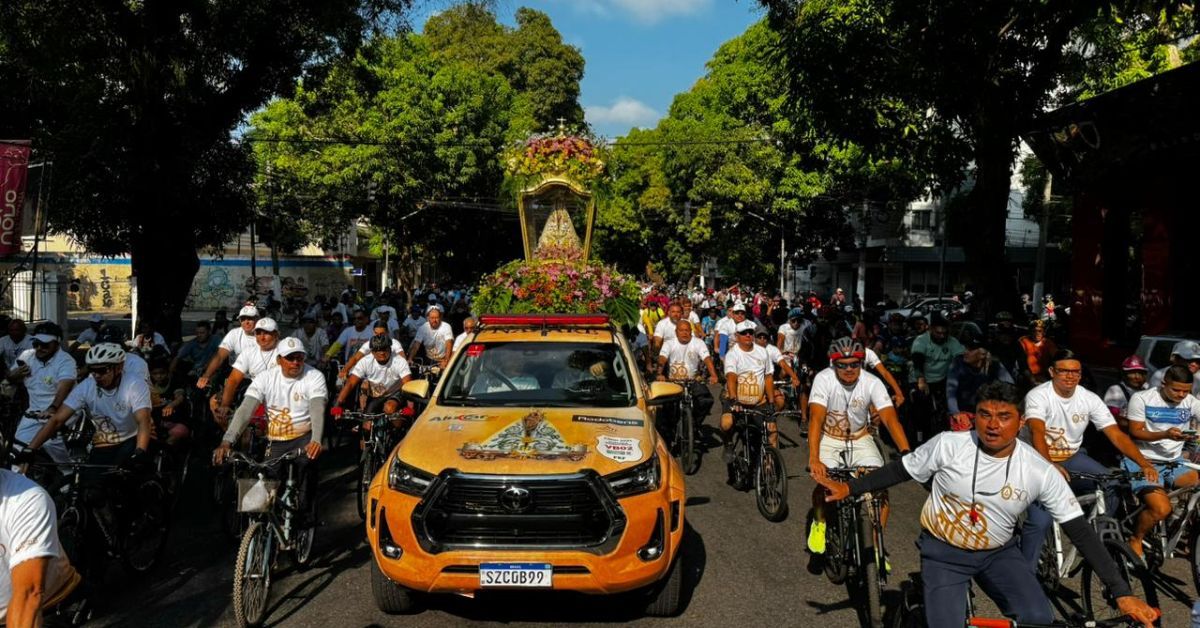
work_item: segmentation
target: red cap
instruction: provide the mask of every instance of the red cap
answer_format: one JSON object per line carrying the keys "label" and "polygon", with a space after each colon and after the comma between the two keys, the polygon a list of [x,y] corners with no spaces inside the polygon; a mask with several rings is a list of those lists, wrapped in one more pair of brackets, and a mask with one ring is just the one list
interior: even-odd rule
{"label": "red cap", "polygon": [[1136,355],[1131,355],[1122,362],[1121,369],[1126,372],[1133,371],[1147,371],[1148,369],[1142,359]]}

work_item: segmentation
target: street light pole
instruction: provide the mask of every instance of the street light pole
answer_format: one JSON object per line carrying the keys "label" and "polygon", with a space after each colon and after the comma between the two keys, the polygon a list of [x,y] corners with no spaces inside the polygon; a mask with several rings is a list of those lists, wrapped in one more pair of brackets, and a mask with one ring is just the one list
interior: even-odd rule
{"label": "street light pole", "polygon": [[786,256],[785,239],[785,227],[781,224],[776,225],[767,219],[753,212],[746,210],[745,213],[761,221],[769,226],[778,226],[780,230],[780,247],[779,276],[779,292],[782,297],[785,285],[785,260]]}

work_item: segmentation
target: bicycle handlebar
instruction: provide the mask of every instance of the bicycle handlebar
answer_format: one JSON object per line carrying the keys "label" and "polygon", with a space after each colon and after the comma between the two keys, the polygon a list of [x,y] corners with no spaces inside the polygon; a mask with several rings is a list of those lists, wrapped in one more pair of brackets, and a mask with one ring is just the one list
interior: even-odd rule
{"label": "bicycle handlebar", "polygon": [[239,464],[243,464],[252,469],[269,469],[275,464],[293,460],[299,457],[303,452],[300,448],[281,456],[270,462],[260,462],[253,459],[239,451],[231,451],[226,458],[231,462]]}
{"label": "bicycle handlebar", "polygon": [[1072,479],[1084,479],[1098,482],[1115,481],[1127,481],[1135,479],[1141,479],[1145,476],[1143,472],[1131,472],[1123,470],[1113,470],[1105,473],[1073,472],[1069,473]]}

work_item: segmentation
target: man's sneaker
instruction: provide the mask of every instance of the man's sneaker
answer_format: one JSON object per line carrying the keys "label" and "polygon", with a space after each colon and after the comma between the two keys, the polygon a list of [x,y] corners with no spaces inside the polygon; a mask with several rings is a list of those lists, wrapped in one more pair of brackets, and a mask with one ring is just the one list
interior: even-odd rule
{"label": "man's sneaker", "polygon": [[807,565],[807,571],[813,575],[819,575],[824,572],[825,564],[825,559],[823,554],[810,553]]}
{"label": "man's sneaker", "polygon": [[810,552],[814,554],[824,554],[826,547],[826,523],[823,521],[814,521],[810,524],[807,546]]}

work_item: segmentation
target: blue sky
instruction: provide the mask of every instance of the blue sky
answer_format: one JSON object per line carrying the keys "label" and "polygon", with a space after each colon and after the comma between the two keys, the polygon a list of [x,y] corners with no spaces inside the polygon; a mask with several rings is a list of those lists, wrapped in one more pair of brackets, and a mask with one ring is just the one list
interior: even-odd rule
{"label": "blue sky", "polygon": [[[623,135],[632,127],[652,127],[667,111],[674,96],[689,89],[704,73],[704,65],[722,43],[740,34],[763,15],[755,0],[498,0],[495,5],[499,20],[511,26],[516,8],[525,5],[547,13],[566,42],[580,48],[586,61],[585,74],[581,84],[581,102],[595,131],[610,138]],[[415,16],[414,27],[419,30],[429,12],[454,3],[447,0],[434,0]]]}

